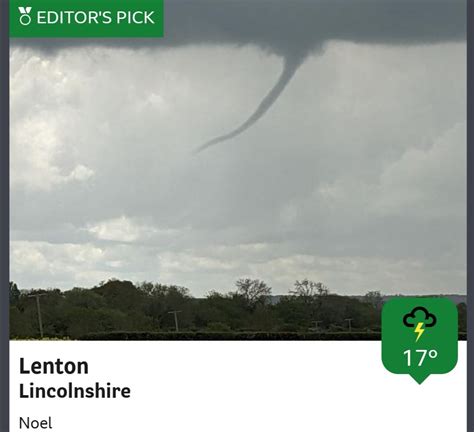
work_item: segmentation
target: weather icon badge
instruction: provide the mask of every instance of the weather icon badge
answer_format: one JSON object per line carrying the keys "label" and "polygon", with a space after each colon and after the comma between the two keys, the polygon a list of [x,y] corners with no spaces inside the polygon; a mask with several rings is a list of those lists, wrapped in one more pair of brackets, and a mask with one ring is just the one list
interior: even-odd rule
{"label": "weather icon badge", "polygon": [[446,298],[416,297],[402,297],[392,299],[385,304],[382,310],[382,360],[386,369],[395,374],[408,374],[421,385],[430,374],[444,374],[453,370],[457,363],[458,353],[458,314],[456,306],[453,302]]}

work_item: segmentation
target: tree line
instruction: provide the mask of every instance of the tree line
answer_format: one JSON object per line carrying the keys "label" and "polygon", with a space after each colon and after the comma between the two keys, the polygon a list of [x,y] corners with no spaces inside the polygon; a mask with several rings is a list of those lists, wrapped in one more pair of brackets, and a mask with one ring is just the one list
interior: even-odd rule
{"label": "tree line", "polygon": [[[10,333],[12,338],[36,338],[39,334],[39,316],[44,336],[76,339],[92,333],[121,332],[272,332],[380,332],[380,313],[383,303],[381,292],[369,292],[361,299],[333,294],[324,284],[306,279],[296,281],[287,295],[273,296],[271,288],[263,280],[244,278],[236,281],[234,289],[226,293],[212,291],[204,298],[194,298],[186,287],[147,282],[137,283],[112,279],[101,283],[91,288],[76,288],[66,291],[55,289],[42,289],[20,290],[14,282],[10,282]],[[462,303],[458,308],[460,315],[460,331],[466,331],[466,307]]]}

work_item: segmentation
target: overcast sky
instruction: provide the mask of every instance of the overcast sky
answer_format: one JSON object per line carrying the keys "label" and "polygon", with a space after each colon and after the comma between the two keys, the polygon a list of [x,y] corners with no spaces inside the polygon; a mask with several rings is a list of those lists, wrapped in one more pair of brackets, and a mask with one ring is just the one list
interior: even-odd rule
{"label": "overcast sky", "polygon": [[11,277],[22,288],[91,286],[111,277],[135,281],[150,280],[187,286],[198,297],[212,290],[229,291],[239,276],[265,279],[276,294],[288,292],[295,279],[308,278],[325,283],[333,293],[359,294],[375,289],[387,293],[466,293],[466,45],[448,35],[442,40],[389,43],[384,39],[323,40],[300,55],[291,77],[273,104],[255,124],[236,137],[194,154],[196,148],[211,139],[234,130],[247,119],[278,80],[289,54],[246,40],[245,44],[208,42],[145,46],[91,44],[48,50],[42,46],[13,44],[11,52]]}

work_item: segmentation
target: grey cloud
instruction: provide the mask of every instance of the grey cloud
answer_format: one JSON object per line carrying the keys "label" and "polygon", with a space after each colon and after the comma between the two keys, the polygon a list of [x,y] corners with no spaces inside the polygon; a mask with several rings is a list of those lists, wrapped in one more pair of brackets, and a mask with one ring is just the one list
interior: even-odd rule
{"label": "grey cloud", "polygon": [[16,39],[13,44],[35,46],[49,50],[80,45],[100,45],[141,47],[174,47],[186,45],[212,44],[241,46],[247,44],[253,44],[282,56],[298,54],[302,56],[320,47],[326,40],[343,40],[367,43],[396,44],[430,43],[465,39],[466,0],[297,0],[290,2],[286,0],[199,0],[173,0],[166,2],[165,19],[165,37],[161,39],[43,39]]}
{"label": "grey cloud", "polygon": [[53,39],[20,41],[16,43],[34,46],[49,50],[82,45],[100,45],[136,47],[174,47],[187,45],[211,44],[240,46],[249,44],[254,45],[283,57],[283,68],[280,78],[250,116],[238,127],[199,146],[197,152],[236,137],[256,123],[273,105],[309,54],[318,50],[329,40],[341,40],[368,43],[391,44],[408,44],[431,43],[466,39],[466,0],[298,0],[289,2],[285,0],[260,1],[250,0],[173,0],[166,3],[165,16],[165,37],[161,40],[69,40]]}

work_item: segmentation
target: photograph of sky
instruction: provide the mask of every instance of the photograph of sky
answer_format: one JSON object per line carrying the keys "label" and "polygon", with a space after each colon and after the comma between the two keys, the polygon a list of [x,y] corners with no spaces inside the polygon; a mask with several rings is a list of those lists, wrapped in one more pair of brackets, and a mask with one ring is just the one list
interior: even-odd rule
{"label": "photograph of sky", "polygon": [[376,289],[386,294],[466,293],[466,74],[465,1],[259,1],[167,1],[164,39],[149,40],[11,40],[11,277],[22,289],[90,287],[110,278],[184,285],[198,298],[212,290],[226,292],[240,276],[266,280],[276,294],[287,293],[296,279],[308,278],[325,283],[333,293],[357,295]]}

